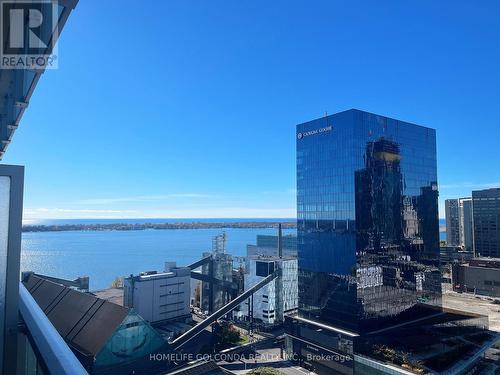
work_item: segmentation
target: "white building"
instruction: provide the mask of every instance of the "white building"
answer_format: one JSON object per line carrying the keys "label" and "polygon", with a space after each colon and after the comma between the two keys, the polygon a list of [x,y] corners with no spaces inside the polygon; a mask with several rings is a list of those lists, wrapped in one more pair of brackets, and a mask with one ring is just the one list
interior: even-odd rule
{"label": "white building", "polygon": [[[254,293],[253,300],[253,317],[260,320],[266,324],[271,324],[282,322],[284,314],[296,312],[298,305],[298,266],[297,259],[293,257],[285,257],[281,258],[272,256],[269,257],[262,256],[248,258],[244,278],[245,291],[279,268],[281,269],[281,275],[259,290]],[[241,305],[241,314],[246,315],[248,310],[248,300]]]}
{"label": "white building", "polygon": [[142,273],[138,276],[133,276],[124,279],[124,306],[132,308],[143,318],[150,323],[154,323],[174,321],[186,322],[191,320],[190,299],[190,274],[191,270],[187,267],[176,268],[173,263],[165,263],[165,272],[146,272]]}
{"label": "white building", "polygon": [[460,239],[462,247],[469,251],[473,251],[473,213],[472,198],[462,198],[459,200],[460,228]]}
{"label": "white building", "polygon": [[473,223],[472,200],[471,198],[461,198],[457,199],[447,199],[445,203],[446,223],[447,245],[452,246],[460,246],[469,251],[473,250]]}

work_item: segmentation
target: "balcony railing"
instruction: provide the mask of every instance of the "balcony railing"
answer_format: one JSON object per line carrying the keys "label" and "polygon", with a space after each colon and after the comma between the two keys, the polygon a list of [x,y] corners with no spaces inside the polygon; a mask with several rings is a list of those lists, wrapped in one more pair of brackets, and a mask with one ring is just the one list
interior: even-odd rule
{"label": "balcony railing", "polygon": [[41,309],[22,283],[20,283],[19,295],[20,293],[19,308],[20,312],[25,324],[30,343],[39,363],[34,363],[29,359],[30,355],[25,355],[25,363],[19,366],[19,374],[35,373],[39,373],[38,368],[46,369],[50,375],[88,375],[88,373]]}

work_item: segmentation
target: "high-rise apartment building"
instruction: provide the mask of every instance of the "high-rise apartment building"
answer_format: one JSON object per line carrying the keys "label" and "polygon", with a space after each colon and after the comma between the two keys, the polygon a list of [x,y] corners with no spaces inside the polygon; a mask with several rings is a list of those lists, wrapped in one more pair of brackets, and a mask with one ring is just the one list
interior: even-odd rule
{"label": "high-rise apartment building", "polygon": [[[386,328],[431,314],[441,305],[441,274],[439,270],[439,239],[436,140],[436,130],[353,109],[297,125],[297,199],[299,290],[299,315],[293,319],[301,325],[291,329],[293,351],[297,353],[311,351],[312,342],[323,342],[312,351],[327,349],[348,356],[353,353],[353,341],[355,337]],[[320,364],[340,373],[349,373],[349,361],[333,361]]]}
{"label": "high-rise apartment building", "polygon": [[472,198],[459,198],[460,230],[460,244],[465,250],[472,251],[473,249],[473,211]]}
{"label": "high-rise apartment building", "polygon": [[494,189],[490,189],[472,192],[473,213],[474,231],[474,250],[476,256],[487,257],[500,257],[500,187]]}
{"label": "high-rise apartment building", "polygon": [[472,205],[472,198],[460,198],[458,199],[447,199],[445,202],[446,226],[446,236],[447,234],[446,242],[448,246],[460,246],[467,250],[472,250],[473,244],[473,228]]}
{"label": "high-rise apartment building", "polygon": [[460,246],[460,228],[459,205],[459,199],[447,199],[445,202],[446,228],[446,242],[448,246]]}

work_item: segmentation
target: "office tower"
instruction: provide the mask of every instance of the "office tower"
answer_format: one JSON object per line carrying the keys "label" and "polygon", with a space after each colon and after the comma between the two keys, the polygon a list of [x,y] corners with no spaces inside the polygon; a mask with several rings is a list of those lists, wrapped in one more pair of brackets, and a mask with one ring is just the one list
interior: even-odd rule
{"label": "office tower", "polygon": [[474,250],[476,256],[489,257],[500,257],[500,188],[490,189],[472,192],[473,215],[474,231]]}
{"label": "office tower", "polygon": [[299,314],[304,317],[356,333],[361,334],[386,327],[427,314],[426,305],[441,306],[441,290],[439,264],[439,233],[437,200],[436,145],[436,130],[357,110],[350,110],[308,122],[297,126],[297,191],[299,286]]}
{"label": "office tower", "polygon": [[370,356],[383,339],[376,344],[367,342],[379,335],[393,335],[395,330],[412,322],[419,322],[441,311],[441,276],[440,269],[436,141],[436,130],[353,109],[298,125],[296,137],[297,153],[297,224],[299,305],[298,314],[285,318],[287,336],[285,349],[288,354],[298,355],[298,361],[322,373],[372,373],[365,368],[377,366],[366,357],[360,358],[356,353],[366,353]]}
{"label": "office tower", "polygon": [[448,246],[460,246],[460,234],[459,203],[459,199],[447,199],[445,202],[446,228],[446,242]]}
{"label": "office tower", "polygon": [[472,251],[473,249],[473,219],[472,198],[460,198],[459,201],[460,227],[460,244],[465,250]]}

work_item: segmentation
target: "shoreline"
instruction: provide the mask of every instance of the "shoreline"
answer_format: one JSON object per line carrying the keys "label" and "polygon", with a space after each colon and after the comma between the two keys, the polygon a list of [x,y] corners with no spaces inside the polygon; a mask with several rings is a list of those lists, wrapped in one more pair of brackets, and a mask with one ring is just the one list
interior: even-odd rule
{"label": "shoreline", "polygon": [[73,224],[51,225],[23,225],[22,230],[23,233],[41,232],[55,232],[78,231],[123,231],[146,230],[161,230],[196,229],[253,229],[276,228],[281,224],[283,229],[296,229],[297,225],[295,221],[291,222],[290,221],[284,222],[278,221],[274,222],[256,221],[254,222],[215,222],[211,223],[203,222],[158,223],[141,223],[129,224],[125,223],[101,224]]}

